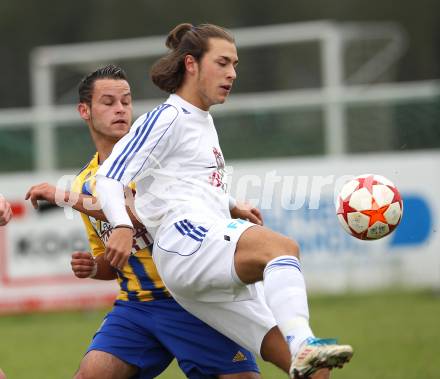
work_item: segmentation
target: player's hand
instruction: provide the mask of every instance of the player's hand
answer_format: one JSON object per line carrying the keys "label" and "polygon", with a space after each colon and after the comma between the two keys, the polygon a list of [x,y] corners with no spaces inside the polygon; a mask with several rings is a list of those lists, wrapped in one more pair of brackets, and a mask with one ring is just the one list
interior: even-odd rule
{"label": "player's hand", "polygon": [[255,224],[259,225],[263,225],[263,219],[260,211],[258,208],[254,207],[248,203],[237,202],[236,206],[230,211],[232,218],[238,218],[249,221]]}
{"label": "player's hand", "polygon": [[0,226],[6,225],[9,222],[12,217],[12,210],[10,205],[2,195],[0,195]]}
{"label": "player's hand", "polygon": [[71,267],[74,274],[77,278],[90,278],[95,276],[97,271],[97,264],[95,260],[92,255],[88,252],[83,252],[77,251],[72,253],[71,260]]}
{"label": "player's hand", "polygon": [[52,204],[56,204],[56,198],[57,188],[49,183],[42,183],[31,187],[26,194],[25,199],[30,200],[34,208],[38,210],[38,200],[44,200]]}
{"label": "player's hand", "polygon": [[110,262],[111,266],[120,270],[122,270],[125,265],[128,261],[129,257],[131,253],[133,242],[133,229],[124,227],[114,228],[106,245],[105,255],[105,259]]}

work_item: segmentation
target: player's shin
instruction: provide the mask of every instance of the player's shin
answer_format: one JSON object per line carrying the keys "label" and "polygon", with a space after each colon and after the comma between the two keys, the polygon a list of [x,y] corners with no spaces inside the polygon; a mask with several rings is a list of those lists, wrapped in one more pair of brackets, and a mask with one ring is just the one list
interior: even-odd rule
{"label": "player's shin", "polygon": [[266,301],[274,316],[281,331],[289,346],[290,350],[293,356],[298,352],[300,345],[308,338],[314,336],[309,326],[309,315],[306,291],[304,278],[301,271],[299,261],[295,256],[286,255],[280,256],[268,262],[264,271],[264,289]]}

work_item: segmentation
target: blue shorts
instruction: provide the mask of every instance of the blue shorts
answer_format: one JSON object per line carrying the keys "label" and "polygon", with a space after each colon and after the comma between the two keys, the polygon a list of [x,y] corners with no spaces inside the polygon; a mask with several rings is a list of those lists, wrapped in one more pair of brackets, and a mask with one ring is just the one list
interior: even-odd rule
{"label": "blue shorts", "polygon": [[138,379],[149,379],[157,376],[166,369],[175,356],[180,367],[189,379],[206,379],[215,377],[221,374],[229,374],[250,371],[259,372],[254,356],[249,352],[187,312],[173,298],[146,302],[116,301],[113,309],[105,318],[101,326],[95,335],[87,351],[95,350],[107,352],[130,364],[139,368]]}

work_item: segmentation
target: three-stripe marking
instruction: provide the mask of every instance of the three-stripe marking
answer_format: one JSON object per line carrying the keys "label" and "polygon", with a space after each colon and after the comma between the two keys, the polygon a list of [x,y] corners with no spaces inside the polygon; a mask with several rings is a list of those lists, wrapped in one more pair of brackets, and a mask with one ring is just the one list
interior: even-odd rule
{"label": "three-stripe marking", "polygon": [[180,221],[175,223],[174,225],[181,235],[188,236],[193,239],[199,242],[202,242],[208,231],[209,230],[201,226],[194,227],[187,219]]}
{"label": "three-stripe marking", "polygon": [[113,179],[120,180],[123,174],[125,164],[130,161],[132,157],[136,154],[147,139],[162,112],[170,106],[169,104],[162,104],[155,109],[151,112],[147,113],[146,118],[143,124],[139,127],[137,129],[134,136],[131,139],[126,145],[120,155],[116,158],[106,176]]}

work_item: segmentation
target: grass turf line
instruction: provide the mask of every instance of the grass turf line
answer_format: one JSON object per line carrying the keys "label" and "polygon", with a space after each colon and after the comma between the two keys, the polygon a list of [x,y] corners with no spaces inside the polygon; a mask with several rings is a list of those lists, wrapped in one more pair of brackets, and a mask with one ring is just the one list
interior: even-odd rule
{"label": "grass turf line", "polygon": [[[342,370],[333,370],[332,379],[440,379],[440,367],[437,363],[440,337],[439,317],[440,313],[440,298],[428,291],[408,292],[393,291],[367,294],[352,294],[340,296],[313,296],[309,298],[312,329],[318,337],[338,337],[340,342],[352,344],[355,350],[355,355],[350,363]],[[48,379],[70,378],[77,368],[91,337],[102,321],[105,311],[43,313],[37,314],[6,316],[0,317],[0,366],[10,379]],[[287,378],[281,371],[264,362],[259,362],[263,378],[268,379],[282,379]],[[173,363],[159,378],[164,379],[183,379],[184,375],[179,370],[177,364]]]}

